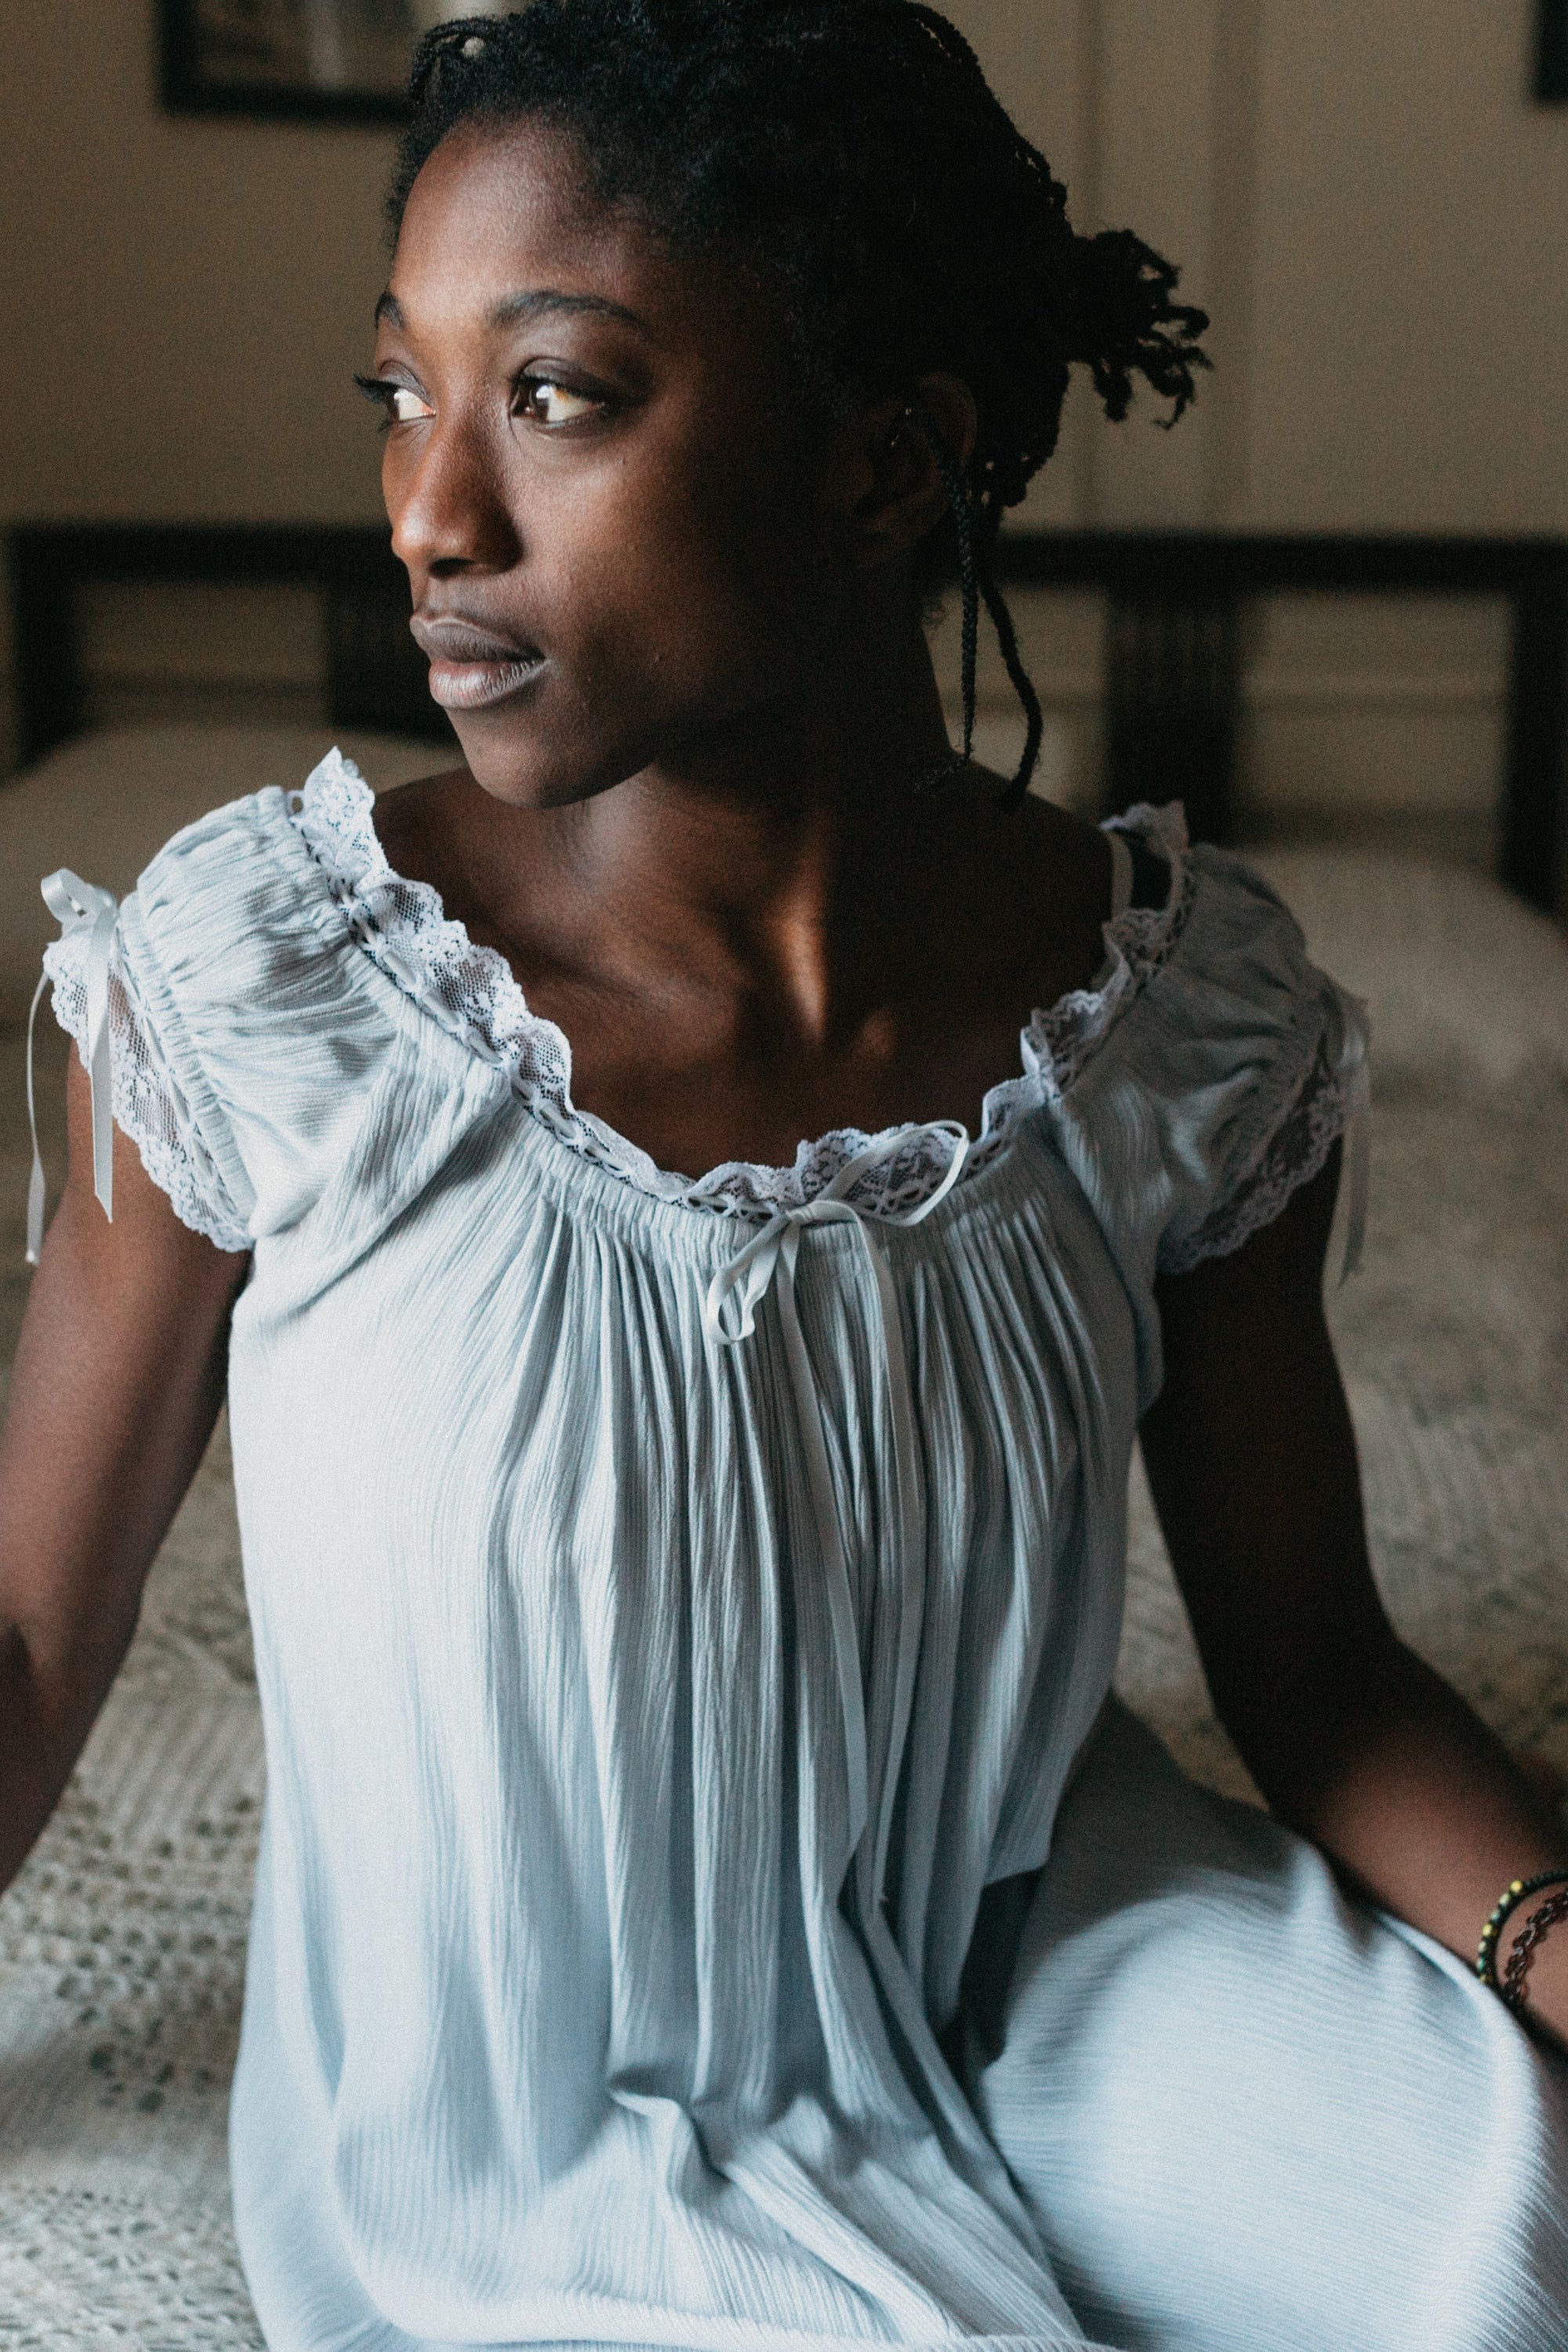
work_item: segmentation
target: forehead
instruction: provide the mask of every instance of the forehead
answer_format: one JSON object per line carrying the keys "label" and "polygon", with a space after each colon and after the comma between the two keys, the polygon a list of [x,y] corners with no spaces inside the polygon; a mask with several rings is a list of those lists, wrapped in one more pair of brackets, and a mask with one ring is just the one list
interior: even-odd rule
{"label": "forehead", "polygon": [[596,300],[630,313],[648,342],[674,349],[716,340],[775,348],[785,329],[782,301],[734,251],[676,252],[631,206],[607,203],[595,191],[581,149],[568,131],[548,123],[526,121],[501,127],[462,126],[437,146],[414,182],[398,235],[389,289],[412,332],[474,329],[519,296],[543,289]]}

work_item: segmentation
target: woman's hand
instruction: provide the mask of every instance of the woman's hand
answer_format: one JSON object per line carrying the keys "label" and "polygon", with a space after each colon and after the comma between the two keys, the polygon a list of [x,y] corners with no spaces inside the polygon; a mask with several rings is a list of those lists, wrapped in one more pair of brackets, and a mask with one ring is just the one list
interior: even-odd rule
{"label": "woman's hand", "polygon": [[[1368,1895],[1473,1962],[1486,1916],[1509,1882],[1568,1863],[1568,1839],[1551,1807],[1456,1693],[1399,1641],[1383,1611],[1369,1566],[1353,1433],[1321,1306],[1322,1273],[1338,1178],[1337,1159],[1240,1250],[1160,1285],[1167,1382],[1141,1433],[1151,1485],[1217,1712],[1273,1811],[1321,1846]],[[1541,1945],[1530,1975],[1530,2014],[1568,2043],[1568,1922]],[[1512,1939],[1535,1904],[1526,1899],[1501,1937],[1500,1974]]]}
{"label": "woman's hand", "polygon": [[56,1804],[132,1637],[147,1570],[205,1448],[224,1394],[228,1316],[250,1260],[221,1252],[183,1225],[121,1131],[114,1130],[114,1222],[108,1222],[93,1195],[89,1098],[86,1077],[73,1052],[68,1083],[70,1175],[42,1253],[21,1335],[0,1451],[0,1888],[14,1876]]}

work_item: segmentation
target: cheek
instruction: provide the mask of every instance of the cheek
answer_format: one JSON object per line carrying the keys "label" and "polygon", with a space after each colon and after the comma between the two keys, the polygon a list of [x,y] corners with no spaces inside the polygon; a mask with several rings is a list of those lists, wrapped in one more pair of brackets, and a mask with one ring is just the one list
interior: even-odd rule
{"label": "cheek", "polygon": [[697,456],[638,455],[568,467],[507,486],[518,560],[510,617],[549,647],[555,671],[548,690],[521,709],[458,724],[474,777],[500,798],[522,804],[561,803],[591,795],[679,748],[712,725],[737,719],[816,674],[824,641],[837,629],[853,573],[836,545],[819,483],[805,466],[759,467],[751,450],[716,451],[710,443]]}
{"label": "cheek", "polygon": [[752,452],[708,452],[697,462],[618,468],[619,476],[566,501],[551,534],[569,568],[573,633],[597,667],[656,668],[667,692],[740,687],[742,674],[765,659],[775,683],[780,664],[806,656],[833,606],[836,570],[816,486],[802,467],[759,467]]}
{"label": "cheek", "polygon": [[811,640],[836,593],[841,570],[816,473],[803,464],[788,464],[771,453],[766,467],[759,465],[754,448],[746,448],[731,465],[696,477],[689,504],[692,572],[705,568],[715,598],[725,600],[746,628],[763,634],[775,658],[799,639]]}

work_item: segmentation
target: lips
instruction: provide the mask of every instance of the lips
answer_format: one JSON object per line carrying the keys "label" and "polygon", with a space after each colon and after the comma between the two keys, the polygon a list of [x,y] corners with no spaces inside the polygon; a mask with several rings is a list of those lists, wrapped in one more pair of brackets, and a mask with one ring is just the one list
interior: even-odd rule
{"label": "lips", "polygon": [[469,620],[452,615],[431,618],[416,614],[410,623],[412,633],[430,659],[429,688],[434,700],[451,711],[472,711],[502,702],[531,681],[542,668],[545,657],[538,648],[504,638]]}

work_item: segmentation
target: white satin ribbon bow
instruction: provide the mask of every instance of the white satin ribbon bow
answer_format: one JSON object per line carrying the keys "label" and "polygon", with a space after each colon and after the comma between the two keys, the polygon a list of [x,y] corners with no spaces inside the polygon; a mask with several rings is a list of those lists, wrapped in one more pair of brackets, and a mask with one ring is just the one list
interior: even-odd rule
{"label": "white satin ribbon bow", "polygon": [[[89,1084],[94,1190],[107,1217],[112,1221],[112,1061],[109,1006],[110,961],[118,907],[114,897],[62,867],[40,884],[46,904],[60,924],[62,940],[82,929],[89,929],[86,985],[87,1022],[84,1058]],[[32,1150],[26,1223],[26,1263],[37,1265],[43,1241],[46,1188],[37,1132],[34,1085],[34,1032],[37,1013],[49,978],[46,972],[37,982],[29,1014],[26,1045],[26,1096]]]}
{"label": "white satin ribbon bow", "polygon": [[[910,1384],[897,1292],[874,1225],[915,1226],[931,1213],[957,1181],[971,1145],[967,1130],[959,1122],[943,1120],[896,1132],[852,1158],[821,1192],[798,1207],[781,1211],[712,1278],[705,1301],[704,1325],[711,1342],[732,1347],[753,1334],[757,1306],[774,1286],[825,1573],[846,1742],[849,1822],[844,1867],[858,1857],[859,1891],[867,1916],[874,1911],[883,1884],[901,1754],[912,1704],[924,1601],[924,1501]],[[797,1309],[794,1277],[805,1229],[828,1224],[853,1225],[874,1277],[891,1424],[898,1507],[894,1540],[900,1575],[898,1649],[887,1768],[883,1779],[874,1845],[866,1850],[869,1778],[865,1697],[847,1554],[833,1486],[819,1394]],[[940,1135],[952,1145],[949,1163],[937,1188],[910,1211],[880,1214],[856,1208],[846,1197],[867,1171],[892,1158],[922,1135]],[[730,1328],[724,1315],[731,1297],[738,1302],[738,1320]]]}

